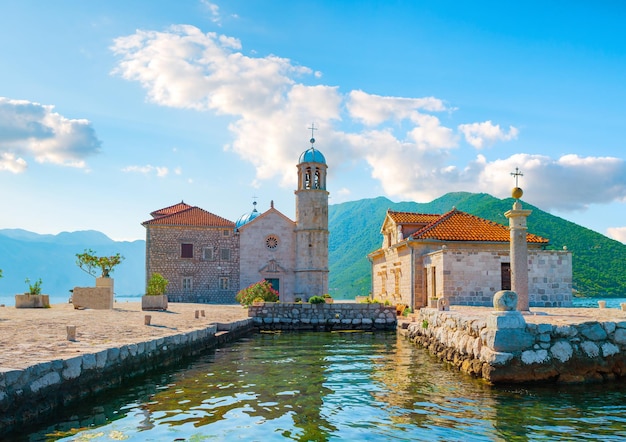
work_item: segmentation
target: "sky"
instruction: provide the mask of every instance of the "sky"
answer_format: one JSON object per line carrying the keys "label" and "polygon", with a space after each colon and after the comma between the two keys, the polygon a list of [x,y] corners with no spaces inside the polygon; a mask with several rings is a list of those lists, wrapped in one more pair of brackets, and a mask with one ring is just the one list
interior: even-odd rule
{"label": "sky", "polygon": [[116,240],[145,239],[143,225],[153,211],[183,201],[233,221],[256,205],[262,213],[272,204],[292,220],[295,216],[296,163],[314,133],[316,147],[327,159],[330,204],[384,196],[394,201],[429,202],[451,191],[484,192],[499,198],[509,197],[516,182],[511,173],[519,169],[524,202],[626,243],[626,25],[626,4],[619,1],[403,1],[133,0],[0,1],[0,229],[19,228],[43,234],[96,229]]}

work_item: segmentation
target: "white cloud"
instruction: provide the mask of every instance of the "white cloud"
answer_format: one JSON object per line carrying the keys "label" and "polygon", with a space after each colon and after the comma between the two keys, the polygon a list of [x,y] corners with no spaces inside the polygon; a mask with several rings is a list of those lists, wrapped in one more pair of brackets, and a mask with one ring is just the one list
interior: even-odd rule
{"label": "white cloud", "polygon": [[607,236],[611,238],[626,244],[626,227],[612,227],[607,229]]}
{"label": "white cloud", "polygon": [[22,158],[16,158],[14,154],[6,152],[0,152],[0,171],[5,170],[16,174],[24,171],[27,169],[27,165],[26,161]]}
{"label": "white cloud", "polygon": [[499,125],[495,125],[490,121],[486,121],[481,123],[462,124],[458,126],[459,131],[464,135],[467,142],[471,145],[478,149],[491,145],[498,141],[508,141],[518,138],[519,130],[513,126],[509,126],[508,133],[502,130]]}
{"label": "white cloud", "polygon": [[219,24],[221,20],[221,17],[219,11],[219,7],[218,5],[207,0],[201,0],[201,2],[209,12],[211,16],[211,21],[217,24]]}
{"label": "white cloud", "polygon": [[[429,201],[451,191],[485,192],[500,197],[508,197],[515,182],[511,174],[518,166],[524,174],[519,185],[526,191],[523,199],[544,209],[579,210],[590,204],[624,199],[626,194],[626,169],[623,159],[566,155],[555,159],[543,155],[519,154],[506,158],[490,159],[481,154],[470,160],[461,160],[463,149],[459,144],[461,137],[477,149],[517,138],[519,130],[511,125],[506,131],[490,120],[447,127],[454,110],[436,97],[410,98],[373,95],[359,90],[342,95],[337,87],[325,85],[305,85],[304,80],[317,81],[316,73],[311,69],[293,64],[290,60],[276,56],[252,57],[243,54],[240,42],[236,39],[214,33],[204,33],[192,26],[174,26],[165,32],[139,31],[132,35],[116,39],[112,49],[121,59],[113,73],[141,84],[150,100],[160,105],[209,111],[234,117],[228,129],[234,134],[232,143],[224,147],[256,167],[256,176],[250,182],[257,187],[261,181],[278,178],[283,186],[294,186],[293,158],[308,147],[306,129],[312,122],[320,129],[318,146],[333,167],[328,170],[331,175],[362,161],[366,162],[373,178],[379,181],[385,195],[395,198]],[[348,133],[338,129],[339,124],[352,130]]]}
{"label": "white cloud", "polygon": [[97,138],[90,122],[83,119],[68,119],[53,111],[54,107],[24,100],[16,100],[0,97],[0,170],[8,170],[15,173],[19,173],[26,170],[27,163],[24,157],[32,156],[39,163],[51,163],[66,166],[86,168],[85,158],[99,152],[101,143]]}
{"label": "white cloud", "polygon": [[162,177],[160,178],[166,177],[169,173],[169,169],[166,167],[147,165],[143,166],[128,166],[122,169],[123,172],[130,173],[138,173],[146,175],[150,174],[155,173],[157,177]]}

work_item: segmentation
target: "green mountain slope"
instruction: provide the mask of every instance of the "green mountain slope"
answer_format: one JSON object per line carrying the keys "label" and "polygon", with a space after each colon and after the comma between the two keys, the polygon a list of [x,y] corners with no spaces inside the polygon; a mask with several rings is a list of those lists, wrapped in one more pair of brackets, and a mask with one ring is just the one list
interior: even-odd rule
{"label": "green mountain slope", "polygon": [[[380,230],[387,209],[442,214],[454,208],[506,225],[508,221],[503,214],[512,207],[513,199],[498,199],[487,194],[477,194],[465,192],[456,192],[447,194],[429,203],[400,202],[395,203],[384,197],[337,204],[329,206],[329,258],[330,274],[329,285],[331,294],[338,298],[352,298],[357,295],[368,295],[371,283],[370,264],[365,255],[379,248],[382,241]],[[528,231],[550,239],[550,249],[560,249],[566,246],[573,254],[573,286],[580,294],[586,296],[626,296],[626,245],[591,230],[550,214],[524,202],[523,207],[533,211],[528,220]]]}

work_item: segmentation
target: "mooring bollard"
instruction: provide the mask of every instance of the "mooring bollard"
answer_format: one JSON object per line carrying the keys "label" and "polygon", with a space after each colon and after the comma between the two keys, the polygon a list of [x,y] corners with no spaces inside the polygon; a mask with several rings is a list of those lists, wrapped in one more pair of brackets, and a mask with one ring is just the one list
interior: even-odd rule
{"label": "mooring bollard", "polygon": [[151,323],[151,315],[145,315],[144,320],[144,324],[146,325],[150,325]]}
{"label": "mooring bollard", "polygon": [[195,318],[198,319],[199,317],[199,310],[196,310],[195,313]]}
{"label": "mooring bollard", "polygon": [[76,339],[76,326],[66,326],[67,336],[67,340],[71,341],[75,341]]}
{"label": "mooring bollard", "polygon": [[598,304],[599,308],[606,308],[606,301],[598,301]]}
{"label": "mooring bollard", "polygon": [[201,310],[201,316],[204,317],[205,317],[205,310]]}

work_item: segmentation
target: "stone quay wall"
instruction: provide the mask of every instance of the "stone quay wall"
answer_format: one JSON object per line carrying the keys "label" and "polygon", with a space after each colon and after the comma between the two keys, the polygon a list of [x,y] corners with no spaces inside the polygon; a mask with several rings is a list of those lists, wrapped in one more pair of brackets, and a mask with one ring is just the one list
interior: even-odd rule
{"label": "stone quay wall", "polygon": [[102,391],[119,386],[129,379],[178,362],[187,357],[199,354],[208,349],[236,339],[253,330],[252,319],[245,319],[236,322],[212,324],[206,328],[189,332],[107,349],[96,353],[86,354],[63,360],[58,360],[37,364],[20,370],[14,369],[4,370],[0,369],[0,435],[19,426],[51,414],[55,409]]}
{"label": "stone quay wall", "polygon": [[427,349],[440,359],[454,365],[462,371],[493,383],[555,382],[564,383],[577,383],[609,381],[626,375],[626,321],[610,322],[591,321],[573,325],[555,325],[548,323],[526,323],[519,312],[493,312],[487,317],[471,317],[452,311],[439,311],[433,308],[420,309],[414,321],[402,323],[399,332],[413,342]]}
{"label": "stone quay wall", "polygon": [[395,330],[397,325],[396,311],[395,306],[388,306],[378,303],[334,303],[320,304],[298,303],[271,303],[267,302],[261,305],[253,305],[249,307],[249,317],[253,319],[255,328],[262,330],[277,330],[304,331],[308,330],[319,331],[346,330]]}

